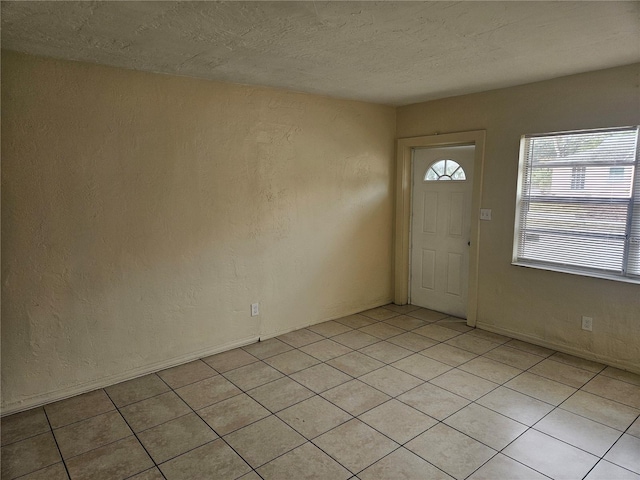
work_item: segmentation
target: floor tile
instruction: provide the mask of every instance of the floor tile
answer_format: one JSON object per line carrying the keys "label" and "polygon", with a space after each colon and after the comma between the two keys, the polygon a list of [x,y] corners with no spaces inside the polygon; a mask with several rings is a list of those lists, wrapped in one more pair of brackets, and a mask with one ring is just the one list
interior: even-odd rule
{"label": "floor tile", "polygon": [[640,410],[640,386],[635,385],[617,380],[610,377],[598,375],[585,385],[581,390],[610,399]]}
{"label": "floor tile", "polygon": [[357,419],[354,419],[322,435],[314,440],[316,445],[344,466],[354,473],[362,470],[397,448],[397,444]]}
{"label": "floor tile", "polygon": [[601,375],[607,376],[615,379],[636,385],[640,386],[640,375],[627,371],[609,366],[602,370]]}
{"label": "floor tile", "polygon": [[615,444],[605,456],[605,460],[632,471],[637,474],[640,474],[640,438],[635,437],[627,434],[624,434]]}
{"label": "floor tile", "polygon": [[498,384],[489,381],[460,370],[456,369],[447,372],[431,380],[429,382],[470,400],[475,400],[496,388]]}
{"label": "floor tile", "polygon": [[413,353],[412,351],[387,341],[383,341],[360,349],[359,351],[384,363],[391,363],[401,359],[410,355]]}
{"label": "floor tile", "polygon": [[350,376],[326,364],[320,364],[291,375],[290,377],[316,393],[322,392],[352,379]]}
{"label": "floor tile", "polygon": [[275,413],[301,401],[314,396],[314,392],[287,377],[285,377],[261,386],[247,392],[252,398],[271,411]]}
{"label": "floor tile", "polygon": [[263,362],[257,362],[223,373],[224,377],[241,389],[245,391],[252,389],[269,382],[283,377],[283,374],[277,370]]}
{"label": "floor tile", "polygon": [[105,390],[113,402],[118,407],[122,407],[166,392],[170,390],[169,386],[155,374],[150,374],[144,376],[120,383],[106,388]]}
{"label": "floor tile", "polygon": [[232,350],[204,358],[203,361],[220,373],[224,373],[231,370],[256,362],[258,359],[241,348],[237,348]]}
{"label": "floor tile", "polygon": [[241,348],[258,359],[263,359],[291,350],[293,347],[275,338],[271,338],[263,341],[260,341],[243,347]]}
{"label": "floor tile", "polygon": [[178,418],[142,432],[137,436],[155,462],[159,464],[209,442],[214,440],[218,437],[204,421],[194,413],[192,413]]}
{"label": "floor tile", "polygon": [[163,476],[160,472],[157,467],[155,467],[128,478],[128,480],[164,480]]}
{"label": "floor tile", "polygon": [[405,333],[388,339],[387,342],[398,346],[413,352],[417,352],[433,346],[437,344],[435,340],[410,332]]}
{"label": "floor tile", "polygon": [[290,345],[295,348],[298,348],[324,339],[323,336],[309,330],[305,328],[305,329],[296,330],[276,337],[277,339],[286,343]]}
{"label": "floor tile", "polygon": [[395,368],[390,366],[386,366],[360,377],[360,380],[377,389],[393,397],[401,394],[424,382],[422,380]]}
{"label": "floor tile", "polygon": [[495,383],[502,384],[522,373],[522,370],[484,357],[476,357],[468,362],[459,366],[459,369],[491,381]]}
{"label": "floor tile", "polygon": [[509,480],[549,480],[547,477],[514,460],[499,453],[470,476],[467,480],[496,480],[500,479]]}
{"label": "floor tile", "polygon": [[500,344],[493,342],[474,336],[469,333],[465,333],[446,341],[446,344],[480,355],[484,354],[500,345]]}
{"label": "floor tile", "polygon": [[559,362],[553,361],[552,359],[546,359],[532,367],[527,371],[576,388],[580,388],[593,377],[596,373],[581,369]]}
{"label": "floor tile", "polygon": [[421,308],[420,309],[413,311],[407,313],[407,315],[417,318],[426,322],[434,322],[445,318],[449,315],[427,309]]}
{"label": "floor tile", "polygon": [[241,394],[200,410],[198,413],[205,421],[208,425],[212,427],[218,435],[222,436],[268,416],[270,412],[246,394]]}
{"label": "floor tile", "polygon": [[311,439],[353,418],[344,411],[318,395],[308,399],[294,405],[278,413],[277,416],[307,438]]}
{"label": "floor tile", "polygon": [[270,365],[286,375],[290,375],[291,374],[309,367],[318,364],[319,360],[298,350],[291,350],[291,351],[276,355],[264,360],[264,362]]}
{"label": "floor tile", "polygon": [[448,365],[456,367],[478,356],[477,355],[468,351],[443,343],[441,343],[421,351],[420,354],[439,361]]}
{"label": "floor tile", "polygon": [[544,357],[548,357],[556,352],[550,349],[519,340],[513,339],[503,345],[513,348],[532,354]]}
{"label": "floor tile", "polygon": [[505,387],[499,387],[476,401],[479,404],[512,419],[529,426],[533,425],[550,412],[555,407],[547,403]]}
{"label": "floor tile", "polygon": [[397,305],[392,303],[384,306],[385,309],[404,315],[408,313],[413,311],[418,310],[422,307],[417,306],[408,304],[402,305]]}
{"label": "floor tile", "polygon": [[2,419],[2,480],[12,475],[12,464],[28,465],[19,480],[69,480],[58,449],[70,465],[72,478],[148,480],[206,478],[260,479],[247,460],[266,478],[370,480],[397,479],[514,479],[568,478],[640,480],[640,375],[466,326],[466,321],[425,309],[389,306],[319,324],[163,371],[152,374]]}
{"label": "floor tile", "polygon": [[577,447],[599,457],[603,456],[607,451],[618,439],[621,435],[620,431],[614,429],[562,409],[556,409],[536,424],[534,428],[539,431]]}
{"label": "floor tile", "polygon": [[273,415],[234,432],[225,437],[226,442],[247,461],[254,469],[262,465],[306,442],[305,438],[300,435],[288,425]]}
{"label": "floor tile", "polygon": [[397,312],[381,307],[376,308],[361,312],[360,314],[379,321],[383,321],[399,315]]}
{"label": "floor tile", "polygon": [[124,420],[119,412],[113,411],[101,415],[54,430],[54,435],[63,457],[67,459],[132,435],[133,433]]}
{"label": "floor tile", "polygon": [[325,398],[342,409],[353,415],[358,415],[390,399],[389,396],[370,386],[358,380],[353,380],[326,391],[320,395]]}
{"label": "floor tile", "polygon": [[223,441],[219,439],[193,450],[160,465],[160,469],[167,480],[217,479],[234,479],[251,471],[249,465]]}
{"label": "floor tile", "polygon": [[80,395],[44,406],[52,428],[58,428],[68,424],[89,418],[115,409],[115,407],[107,395],[103,390],[97,390]]}
{"label": "floor tile", "polygon": [[218,375],[183,387],[176,390],[176,392],[193,410],[198,410],[241,393],[241,390],[221,375]]}
{"label": "floor tile", "polygon": [[550,477],[559,479],[570,478],[583,478],[599,459],[594,456],[530,428],[503,451],[504,454]]}
{"label": "floor tile", "polygon": [[351,328],[341,323],[334,321],[328,321],[308,327],[307,329],[324,337],[332,337],[346,332],[351,331]]}
{"label": "floor tile", "polygon": [[365,333],[358,330],[354,330],[338,335],[331,339],[335,341],[350,348],[357,350],[372,344],[380,341],[380,339],[371,335]]}
{"label": "floor tile", "polygon": [[123,479],[153,467],[153,462],[135,437],[129,437],[69,459],[66,463],[70,475],[73,480],[102,480]]}
{"label": "floor tile", "polygon": [[404,480],[452,480],[452,477],[443,472],[416,455],[404,448],[399,448],[358,474],[358,478],[362,480],[379,480],[383,479]]}
{"label": "floor tile", "polygon": [[540,400],[557,406],[565,400],[577,390],[574,388],[534,374],[525,372],[506,383],[505,386],[512,389]]}
{"label": "floor tile", "polygon": [[485,408],[476,404],[471,404],[444,420],[444,423],[496,450],[501,450],[523,433],[528,427],[520,423]]}
{"label": "floor tile", "polygon": [[555,361],[559,362],[596,373],[598,373],[604,369],[605,365],[592,361],[560,352],[556,352],[549,358]]}
{"label": "floor tile", "polygon": [[158,372],[158,376],[172,388],[174,389],[217,375],[217,372],[201,360],[197,360],[185,364],[174,367]]}
{"label": "floor tile", "polygon": [[453,393],[431,384],[426,383],[398,396],[399,400],[439,420],[442,420],[469,404],[470,401]]}
{"label": "floor tile", "polygon": [[[406,444],[406,448],[413,452],[458,480],[464,479],[492,457],[496,452],[492,449],[453,429],[443,424],[438,424]],[[459,454],[464,451],[464,455]]]}
{"label": "floor tile", "polygon": [[136,403],[127,406],[121,409],[120,412],[134,432],[139,432],[186,414],[192,412],[185,402],[173,392],[167,392],[167,393]]}
{"label": "floor tile", "polygon": [[359,416],[359,419],[398,443],[403,444],[435,425],[438,421],[405,404],[394,399],[392,399]]}
{"label": "floor tile", "polygon": [[413,333],[419,334],[437,341],[442,342],[450,339],[457,336],[461,335],[461,333],[457,331],[444,327],[434,324],[430,324],[413,330]]}
{"label": "floor tile", "polygon": [[406,331],[410,331],[425,325],[425,322],[419,319],[405,315],[399,315],[401,316],[394,317],[385,321],[386,324],[402,329]]}
{"label": "floor tile", "polygon": [[620,467],[605,460],[601,460],[591,471],[585,478],[585,480],[640,480],[640,476],[626,469]]}
{"label": "floor tile", "polygon": [[452,367],[438,361],[419,354],[414,354],[410,356],[402,359],[393,363],[393,367],[403,371],[423,380],[429,380],[451,369]]}
{"label": "floor tile", "polygon": [[528,369],[545,359],[544,357],[513,348],[509,346],[502,345],[484,354],[483,356],[502,363],[524,370]]}
{"label": "floor tile", "polygon": [[66,470],[63,463],[57,463],[55,464],[36,471],[25,476],[21,476],[19,480],[69,480]]}
{"label": "floor tile", "polygon": [[337,480],[345,480],[351,478],[351,473],[314,445],[308,442],[273,460],[257,470],[262,478],[266,480],[298,479],[301,480],[324,480],[328,479]]}
{"label": "floor tile", "polygon": [[300,348],[301,351],[314,357],[321,361],[326,361],[339,356],[343,355],[352,351],[352,349],[328,339],[326,339]]}
{"label": "floor tile", "polygon": [[405,330],[393,326],[384,322],[378,323],[366,326],[359,329],[360,332],[363,332],[383,340],[392,337],[405,333]]}
{"label": "floor tile", "polygon": [[0,431],[1,435],[1,442],[3,446],[7,444],[26,439],[27,438],[50,431],[50,427],[43,408],[39,407],[19,413],[3,417],[1,421]]}
{"label": "floor tile", "polygon": [[602,397],[579,390],[559,406],[561,408],[622,431],[626,430],[633,422],[636,417],[640,414],[640,410],[622,404]]}
{"label": "floor tile", "polygon": [[51,432],[47,432],[1,447],[0,462],[2,469],[2,479],[10,479],[33,472],[61,461],[61,458],[53,436]]}
{"label": "floor tile", "polygon": [[377,321],[360,314],[354,314],[356,315],[351,315],[337,319],[335,321],[342,324],[354,329],[360,328],[364,326],[369,325]]}
{"label": "floor tile", "polygon": [[333,359],[326,362],[329,365],[345,373],[354,377],[358,377],[384,366],[382,362],[356,351],[347,354]]}

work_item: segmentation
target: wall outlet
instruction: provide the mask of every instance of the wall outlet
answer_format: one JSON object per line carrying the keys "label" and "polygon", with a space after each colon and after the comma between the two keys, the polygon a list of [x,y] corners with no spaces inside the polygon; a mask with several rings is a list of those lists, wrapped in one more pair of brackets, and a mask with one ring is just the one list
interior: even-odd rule
{"label": "wall outlet", "polygon": [[490,209],[481,209],[480,212],[480,220],[485,220],[490,221],[492,217],[492,210]]}
{"label": "wall outlet", "polygon": [[588,331],[592,331],[593,318],[591,317],[582,316],[582,329]]}
{"label": "wall outlet", "polygon": [[259,303],[255,303],[251,304],[251,316],[258,316],[259,314]]}

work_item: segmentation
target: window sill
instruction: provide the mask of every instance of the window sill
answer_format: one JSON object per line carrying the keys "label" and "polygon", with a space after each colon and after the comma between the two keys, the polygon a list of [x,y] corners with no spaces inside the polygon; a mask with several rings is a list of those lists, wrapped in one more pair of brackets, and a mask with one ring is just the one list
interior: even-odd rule
{"label": "window sill", "polygon": [[522,267],[568,274],[601,279],[605,280],[609,280],[640,285],[640,278],[617,276],[619,275],[609,274],[602,272],[594,272],[553,265],[547,265],[528,263],[520,261],[516,262],[512,262],[512,265]]}

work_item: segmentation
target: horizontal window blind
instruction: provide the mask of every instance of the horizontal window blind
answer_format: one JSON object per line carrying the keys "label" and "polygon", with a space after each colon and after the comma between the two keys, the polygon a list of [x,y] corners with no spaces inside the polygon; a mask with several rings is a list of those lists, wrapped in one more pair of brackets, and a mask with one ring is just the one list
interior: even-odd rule
{"label": "horizontal window blind", "polygon": [[559,267],[569,271],[599,273],[603,276],[640,277],[640,172],[638,168],[638,127],[555,133],[523,136],[521,142],[521,164],[514,248],[514,263],[540,266]]}

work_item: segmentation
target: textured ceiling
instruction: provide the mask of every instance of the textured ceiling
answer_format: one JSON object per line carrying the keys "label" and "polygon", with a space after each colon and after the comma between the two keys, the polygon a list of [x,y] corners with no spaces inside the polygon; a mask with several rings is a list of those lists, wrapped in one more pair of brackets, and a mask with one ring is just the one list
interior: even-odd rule
{"label": "textured ceiling", "polygon": [[207,78],[220,81],[269,86],[338,97],[397,105],[515,85],[640,61],[640,2],[268,2],[63,2],[2,2],[2,48],[46,56],[97,63],[140,70]]}

